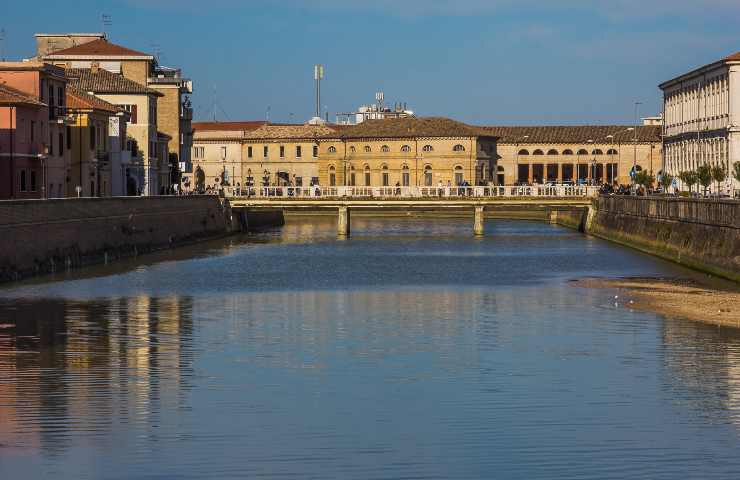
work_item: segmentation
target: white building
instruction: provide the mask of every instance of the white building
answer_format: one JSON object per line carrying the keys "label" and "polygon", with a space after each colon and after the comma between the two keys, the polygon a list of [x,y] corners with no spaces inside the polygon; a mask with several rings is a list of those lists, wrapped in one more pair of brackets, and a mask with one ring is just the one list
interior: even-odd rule
{"label": "white building", "polygon": [[728,172],[728,178],[721,190],[726,192],[732,188],[740,188],[740,184],[732,178],[733,164],[740,161],[740,52],[732,55],[679,76],[660,85],[664,98],[664,107],[663,150],[665,171],[675,176],[681,171],[694,170],[699,166],[706,163],[711,165],[722,164]]}

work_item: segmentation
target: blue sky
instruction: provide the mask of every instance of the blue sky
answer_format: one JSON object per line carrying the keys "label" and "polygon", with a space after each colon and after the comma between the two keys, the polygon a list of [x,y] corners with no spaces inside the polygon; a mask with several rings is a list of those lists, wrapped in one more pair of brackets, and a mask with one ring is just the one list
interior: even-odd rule
{"label": "blue sky", "polygon": [[322,62],[327,70],[321,97],[329,112],[346,111],[373,100],[375,91],[384,90],[387,102],[404,101],[419,114],[447,116],[475,124],[596,124],[633,122],[635,100],[642,101],[641,115],[658,113],[661,101],[658,82],[740,50],[740,0],[365,0],[157,0],[69,1],[62,3],[56,1],[10,2],[2,7],[0,26],[6,30],[5,56],[11,59],[32,56],[35,32],[100,31],[100,14],[111,14],[110,40],[149,53],[158,44],[165,64],[179,65],[196,86],[193,101],[198,119],[211,117],[215,86],[218,120],[264,119],[269,106],[271,121],[307,120],[313,113],[312,64]]}

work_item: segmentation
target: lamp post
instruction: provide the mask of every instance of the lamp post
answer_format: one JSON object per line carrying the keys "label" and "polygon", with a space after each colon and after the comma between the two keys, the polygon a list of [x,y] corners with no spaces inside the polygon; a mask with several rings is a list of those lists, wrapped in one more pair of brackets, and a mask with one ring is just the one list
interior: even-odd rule
{"label": "lamp post", "polygon": [[[639,110],[639,106],[643,103],[636,100],[635,105],[635,114],[634,139],[634,148],[633,163],[633,167],[632,171],[636,174],[636,163],[637,153],[638,131],[638,120],[639,116],[638,114]],[[631,176],[633,186],[635,182],[634,175]]]}

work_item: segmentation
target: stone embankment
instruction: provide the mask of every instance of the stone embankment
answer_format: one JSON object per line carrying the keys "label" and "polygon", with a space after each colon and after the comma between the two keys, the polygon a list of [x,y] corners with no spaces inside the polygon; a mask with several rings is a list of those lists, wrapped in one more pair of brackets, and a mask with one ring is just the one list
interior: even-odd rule
{"label": "stone embankment", "polygon": [[228,203],[214,196],[189,196],[185,197],[129,197],[7,201],[0,202],[0,281],[11,281],[38,274],[61,271],[85,265],[105,262],[206,239],[211,239],[261,226],[282,225],[282,212],[251,212],[231,209]]}
{"label": "stone embankment", "polygon": [[603,196],[594,200],[592,207],[581,216],[575,212],[558,215],[558,223],[573,228],[578,228],[589,234],[615,242],[702,271],[740,282],[740,202],[729,200],[690,199],[678,198],[653,198],[618,196]]}

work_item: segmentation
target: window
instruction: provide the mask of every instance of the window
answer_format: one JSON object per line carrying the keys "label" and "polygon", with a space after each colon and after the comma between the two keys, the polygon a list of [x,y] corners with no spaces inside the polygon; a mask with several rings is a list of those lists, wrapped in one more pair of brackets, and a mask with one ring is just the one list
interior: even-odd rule
{"label": "window", "polygon": [[365,186],[371,186],[371,175],[370,168],[367,164],[364,168],[364,180]]}
{"label": "window", "polygon": [[284,158],[285,156],[285,147],[281,145],[279,148],[279,154],[280,158]]}
{"label": "window", "polygon": [[403,145],[401,148],[401,152],[406,153],[410,152],[411,151],[411,147],[408,145]]}
{"label": "window", "polygon": [[[199,159],[205,158],[204,157],[204,147],[202,146],[196,146],[194,147],[193,148],[193,154],[194,158]],[[133,143],[132,144],[131,148],[132,152],[132,155],[136,156],[135,155],[135,147]]]}
{"label": "window", "polygon": [[350,152],[352,153],[356,153],[356,148],[355,146],[351,146],[350,148]]}
{"label": "window", "polygon": [[409,168],[407,165],[403,165],[402,168],[402,186],[407,187],[410,185],[410,175]]}
{"label": "window", "polygon": [[584,149],[579,149],[577,153],[579,155],[588,155],[588,151]]}
{"label": "window", "polygon": [[72,145],[72,131],[71,126],[67,126],[66,128],[67,148],[69,150],[71,149]]}
{"label": "window", "polygon": [[332,154],[336,153],[336,147],[332,146],[331,145],[328,149],[328,153]]}
{"label": "window", "polygon": [[247,154],[248,158],[252,158],[253,156],[253,148],[252,146],[248,146],[247,150]]}
{"label": "window", "polygon": [[22,192],[26,192],[27,190],[27,179],[26,172],[25,170],[21,170],[19,174],[19,183],[20,191]]}
{"label": "window", "polygon": [[603,151],[599,149],[594,149],[592,152],[593,155],[603,155]]}
{"label": "window", "polygon": [[57,88],[58,98],[58,106],[63,106],[64,102],[64,95],[62,86]]}
{"label": "window", "polygon": [[63,156],[64,142],[64,136],[62,132],[58,132],[58,148],[59,156]]}
{"label": "window", "polygon": [[296,158],[301,158],[302,156],[302,147],[300,146],[296,146]]}
{"label": "window", "polygon": [[329,170],[329,186],[336,186],[336,176],[335,167],[330,165]]}
{"label": "window", "polygon": [[424,167],[424,182],[425,186],[432,186],[433,182],[433,174],[432,167],[428,165]]}
{"label": "window", "polygon": [[617,155],[618,153],[616,149],[610,149],[607,151],[607,155]]}
{"label": "window", "polygon": [[389,146],[385,145],[384,144],[381,148],[381,150],[383,153],[387,153],[391,151],[390,150]]}
{"label": "window", "polygon": [[434,150],[432,146],[430,145],[424,145],[423,149],[423,152],[432,152]]}
{"label": "window", "polygon": [[389,174],[387,165],[383,165],[381,168],[382,172],[382,186],[389,186]]}
{"label": "window", "polygon": [[268,158],[269,154],[269,148],[268,146],[264,146],[263,149],[263,156],[264,158]]}
{"label": "window", "polygon": [[133,104],[134,105],[122,105],[125,111],[129,113],[130,115],[130,123],[135,124],[137,123],[137,113],[138,109],[137,105]]}
{"label": "window", "polygon": [[30,141],[33,142],[35,141],[35,128],[36,122],[32,120],[30,122]]}
{"label": "window", "polygon": [[222,146],[220,149],[221,153],[221,157],[223,161],[225,161],[227,157],[227,148],[226,146]]}
{"label": "window", "polygon": [[34,193],[37,189],[36,175],[36,171],[31,169],[30,174],[30,191]]}
{"label": "window", "polygon": [[569,149],[565,149],[562,153],[562,155],[573,155],[573,151]]}
{"label": "window", "polygon": [[533,151],[533,155],[544,155],[544,153],[541,149],[537,149]]}
{"label": "window", "polygon": [[529,155],[529,154],[528,150],[524,149],[520,149],[522,150],[519,150],[518,155]]}
{"label": "window", "polygon": [[92,124],[89,128],[89,142],[90,150],[94,150],[96,147],[96,130],[95,128]]}
{"label": "window", "polygon": [[549,149],[547,153],[549,155],[558,155],[558,151],[554,149]]}
{"label": "window", "polygon": [[356,179],[355,168],[354,166],[350,166],[350,180],[349,185],[351,186],[355,186],[356,184]]}
{"label": "window", "polygon": [[368,145],[367,144],[364,148],[364,152],[366,153],[370,153],[372,150],[370,146]]}
{"label": "window", "polygon": [[460,144],[458,144],[453,147],[453,151],[457,152],[461,152],[465,151],[465,147],[462,145]]}
{"label": "window", "polygon": [[55,103],[54,86],[50,85],[49,88],[49,102],[48,104],[50,108],[50,110],[53,110],[53,105],[54,107]]}
{"label": "window", "polygon": [[54,155],[53,140],[54,140],[53,133],[50,128],[49,135],[48,154],[48,155],[52,156]]}
{"label": "window", "polygon": [[455,183],[457,186],[461,185],[464,181],[464,175],[462,166],[456,166],[454,169],[454,173]]}
{"label": "window", "polygon": [[312,152],[312,156],[315,158],[318,157],[318,146],[313,146]]}

